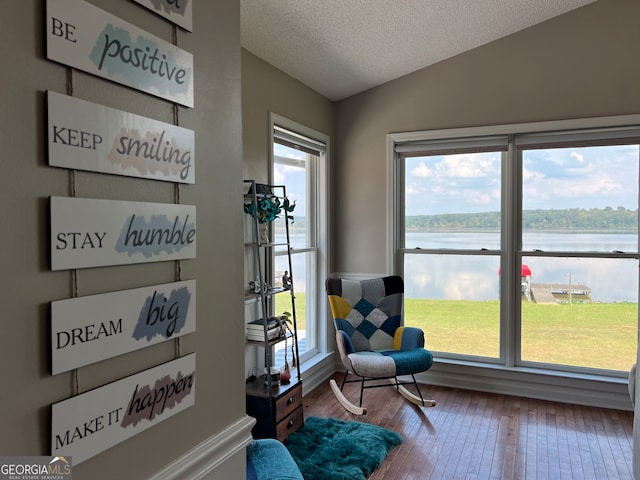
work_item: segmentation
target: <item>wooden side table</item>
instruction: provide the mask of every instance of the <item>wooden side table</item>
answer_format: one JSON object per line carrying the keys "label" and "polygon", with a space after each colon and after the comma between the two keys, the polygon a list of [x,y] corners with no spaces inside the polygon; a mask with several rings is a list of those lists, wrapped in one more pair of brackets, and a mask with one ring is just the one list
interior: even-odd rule
{"label": "wooden side table", "polygon": [[256,424],[252,431],[253,438],[274,438],[283,442],[288,436],[302,426],[304,422],[302,399],[302,381],[292,378],[291,384],[272,387],[270,393],[264,382],[264,376],[260,376],[246,385],[246,408],[247,414],[256,418]]}

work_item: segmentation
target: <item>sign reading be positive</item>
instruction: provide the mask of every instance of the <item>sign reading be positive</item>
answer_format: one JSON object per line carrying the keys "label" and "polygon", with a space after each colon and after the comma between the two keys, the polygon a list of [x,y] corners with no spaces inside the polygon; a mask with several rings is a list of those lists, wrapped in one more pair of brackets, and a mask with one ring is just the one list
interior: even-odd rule
{"label": "sign reading be positive", "polygon": [[47,21],[46,25],[47,47],[47,58],[98,76],[177,103],[189,107],[194,107],[193,62],[193,55],[82,0],[47,0]]}

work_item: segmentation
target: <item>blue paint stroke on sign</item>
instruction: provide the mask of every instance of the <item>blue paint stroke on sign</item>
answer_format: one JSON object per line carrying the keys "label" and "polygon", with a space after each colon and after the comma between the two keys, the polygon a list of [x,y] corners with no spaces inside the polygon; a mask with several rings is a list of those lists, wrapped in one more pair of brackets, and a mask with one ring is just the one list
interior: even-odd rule
{"label": "blue paint stroke on sign", "polygon": [[155,335],[159,335],[169,338],[175,333],[179,333],[185,325],[191,297],[191,293],[186,286],[173,290],[167,299],[163,293],[154,292],[153,295],[147,298],[141,310],[138,321],[134,330],[133,336],[136,340],[140,340],[145,337],[150,341]]}
{"label": "blue paint stroke on sign", "polygon": [[148,258],[165,252],[169,253],[178,252],[195,241],[196,230],[193,222],[189,224],[189,214],[185,216],[184,220],[177,214],[172,222],[166,215],[152,215],[148,223],[144,216],[138,217],[134,214],[129,217],[123,226],[120,236],[115,246],[115,250],[120,253],[126,253],[130,256],[138,252]]}
{"label": "blue paint stroke on sign", "polygon": [[161,94],[167,93],[171,95],[182,94],[187,94],[192,74],[191,69],[181,67],[169,52],[161,52],[156,43],[140,36],[133,42],[128,31],[109,24],[104,28],[90,54],[90,59],[100,71],[105,71],[112,77],[124,77],[131,86],[141,89],[154,88]]}

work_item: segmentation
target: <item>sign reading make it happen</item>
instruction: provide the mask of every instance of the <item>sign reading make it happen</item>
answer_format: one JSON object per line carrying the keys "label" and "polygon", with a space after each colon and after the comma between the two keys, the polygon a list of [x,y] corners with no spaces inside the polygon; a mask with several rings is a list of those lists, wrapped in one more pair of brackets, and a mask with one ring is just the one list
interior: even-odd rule
{"label": "sign reading make it happen", "polygon": [[194,107],[194,88],[193,55],[82,0],[47,0],[47,21],[46,25],[47,47],[47,58],[98,76],[177,103],[189,107]]}
{"label": "sign reading make it happen", "polygon": [[155,120],[99,105],[55,92],[47,91],[48,111],[48,148],[49,164],[53,166],[173,182],[195,184],[194,131]]}
{"label": "sign reading make it happen", "polygon": [[195,354],[190,354],[172,361],[73,397],[52,405],[51,454],[58,456],[71,456],[75,465],[179,413],[195,404]]}
{"label": "sign reading make it happen", "polygon": [[185,281],[89,296],[79,297],[51,302],[51,328],[52,374],[56,374],[113,357],[194,332],[196,328],[196,280]]}
{"label": "sign reading make it happen", "polygon": [[50,202],[51,232],[50,242],[51,252],[51,270],[57,270],[187,259],[196,257],[196,207],[191,205],[169,204],[93,199],[70,197],[51,197]]}

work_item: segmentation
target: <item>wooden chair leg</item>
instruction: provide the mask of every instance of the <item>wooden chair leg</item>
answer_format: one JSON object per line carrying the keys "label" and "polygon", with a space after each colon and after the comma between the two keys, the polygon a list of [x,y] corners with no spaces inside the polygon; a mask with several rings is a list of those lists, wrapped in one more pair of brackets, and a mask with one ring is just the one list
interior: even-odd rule
{"label": "wooden chair leg", "polygon": [[334,379],[330,379],[330,385],[333,392],[340,404],[348,411],[356,415],[365,415],[367,412],[366,408],[356,406],[345,397],[341,390],[338,386]]}
{"label": "wooden chair leg", "polygon": [[419,397],[408,390],[402,385],[398,383],[397,379],[393,378],[388,380],[395,386],[399,393],[403,396],[409,401],[419,406],[430,407],[436,406],[436,401],[431,399],[427,400],[423,399],[418,387]]}

